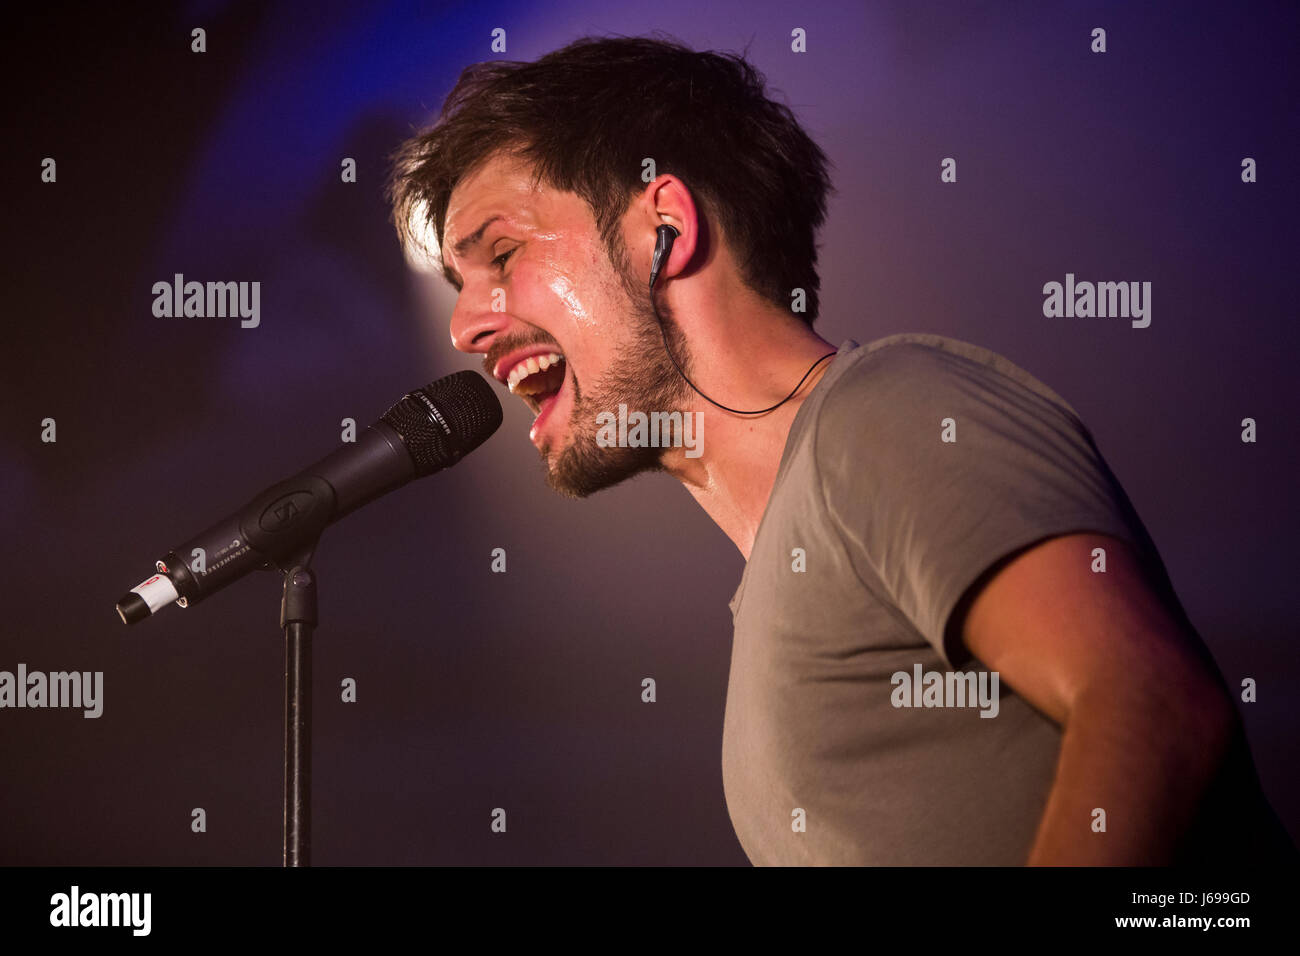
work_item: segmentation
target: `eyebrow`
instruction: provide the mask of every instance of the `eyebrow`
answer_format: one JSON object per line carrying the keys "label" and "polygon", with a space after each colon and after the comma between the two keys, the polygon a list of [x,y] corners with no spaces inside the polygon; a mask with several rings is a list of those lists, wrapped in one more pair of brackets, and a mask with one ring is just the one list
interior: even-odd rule
{"label": "eyebrow", "polygon": [[453,247],[456,256],[462,257],[474,246],[480,241],[489,225],[504,218],[498,214],[490,217],[486,220],[472,233],[458,240]]}
{"label": "eyebrow", "polygon": [[[453,251],[458,258],[462,258],[469,251],[482,240],[484,234],[489,226],[495,222],[504,218],[499,213],[488,218],[473,232],[456,241],[453,246]],[[444,263],[443,272],[448,281],[459,291],[462,286],[457,273]]]}

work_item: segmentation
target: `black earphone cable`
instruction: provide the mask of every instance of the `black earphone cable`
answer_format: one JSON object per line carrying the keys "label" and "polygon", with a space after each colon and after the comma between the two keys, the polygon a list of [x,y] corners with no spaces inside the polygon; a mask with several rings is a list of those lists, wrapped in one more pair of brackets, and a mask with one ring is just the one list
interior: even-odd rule
{"label": "black earphone cable", "polygon": [[665,350],[679,374],[695,392],[715,406],[731,413],[741,415],[755,415],[764,414],[779,408],[795,396],[816,367],[838,353],[833,351],[821,356],[807,371],[796,386],[784,399],[767,408],[751,411],[737,410],[721,404],[707,395],[690,380],[675,357],[668,343],[664,321],[658,310],[654,294],[656,281],[663,261],[670,252],[678,232],[675,227],[665,224],[657,227],[657,241],[652,263],[649,284],[650,303],[660,328]]}
{"label": "black earphone cable", "polygon": [[764,414],[780,407],[794,397],[807,379],[818,365],[837,354],[834,350],[822,356],[814,362],[791,392],[782,400],[764,409],[750,411],[733,409],[718,402],[710,397],[694,384],[681,367],[668,344],[663,319],[659,314],[652,290],[651,295],[651,305],[660,327],[665,349],[676,370],[693,390],[707,401],[719,408],[737,415],[755,415]]}

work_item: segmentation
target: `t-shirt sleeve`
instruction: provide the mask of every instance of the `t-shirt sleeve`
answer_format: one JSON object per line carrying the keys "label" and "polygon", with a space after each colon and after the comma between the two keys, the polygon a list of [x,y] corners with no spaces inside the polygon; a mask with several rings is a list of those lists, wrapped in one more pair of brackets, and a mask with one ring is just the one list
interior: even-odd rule
{"label": "t-shirt sleeve", "polygon": [[1133,525],[1125,497],[1087,431],[1072,410],[989,364],[932,347],[901,343],[864,356],[838,380],[818,413],[815,436],[817,461],[827,510],[837,527],[860,578],[898,608],[952,668],[972,658],[948,622],[963,595],[994,563],[1032,544],[1060,534],[1089,531],[1115,535],[1141,550],[1142,532]]}

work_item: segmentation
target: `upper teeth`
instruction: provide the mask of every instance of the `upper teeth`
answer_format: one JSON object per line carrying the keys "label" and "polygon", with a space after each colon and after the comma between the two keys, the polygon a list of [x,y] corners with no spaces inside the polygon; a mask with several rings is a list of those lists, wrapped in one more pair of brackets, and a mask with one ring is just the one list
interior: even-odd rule
{"label": "upper teeth", "polygon": [[515,389],[518,383],[528,376],[547,369],[551,366],[560,362],[564,358],[561,354],[552,352],[544,355],[532,356],[518,363],[510,372],[507,379],[507,383],[512,393]]}

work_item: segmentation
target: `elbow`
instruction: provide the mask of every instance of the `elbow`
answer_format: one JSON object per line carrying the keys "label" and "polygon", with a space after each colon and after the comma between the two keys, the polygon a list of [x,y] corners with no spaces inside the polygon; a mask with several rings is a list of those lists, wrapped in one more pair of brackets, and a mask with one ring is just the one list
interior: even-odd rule
{"label": "elbow", "polygon": [[1173,711],[1172,729],[1181,739],[1184,750],[1192,761],[1216,768],[1223,763],[1235,739],[1242,729],[1240,716],[1224,684],[1214,675],[1198,671],[1185,674],[1171,700],[1166,703]]}
{"label": "elbow", "polygon": [[1077,717],[1081,722],[1107,725],[1118,732],[1117,740],[1140,741],[1148,756],[1173,770],[1214,772],[1226,759],[1236,737],[1241,731],[1241,719],[1225,685],[1212,670],[1192,665],[1167,666],[1128,670],[1124,678],[1091,683],[1073,700],[1066,726]]}

